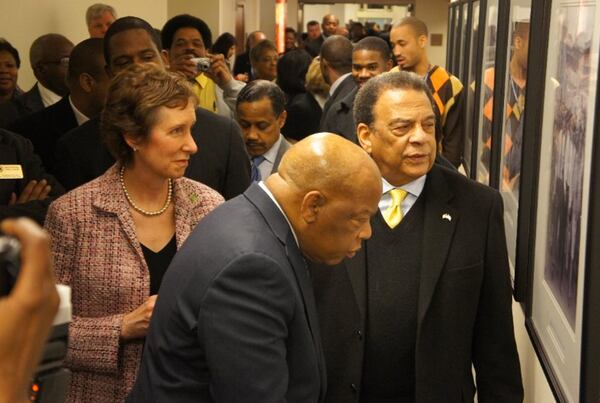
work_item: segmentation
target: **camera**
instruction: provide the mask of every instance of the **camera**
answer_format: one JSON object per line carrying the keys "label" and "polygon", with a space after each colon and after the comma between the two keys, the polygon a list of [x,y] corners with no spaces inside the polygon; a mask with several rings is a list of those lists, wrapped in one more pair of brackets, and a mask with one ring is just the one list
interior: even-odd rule
{"label": "camera", "polygon": [[190,59],[196,64],[197,70],[197,72],[200,73],[207,72],[210,68],[210,66],[211,62],[209,58],[203,57],[197,57]]}
{"label": "camera", "polygon": [[[32,379],[28,393],[29,401],[44,403],[57,403],[65,400],[70,380],[70,371],[64,368],[64,360],[67,354],[68,338],[68,327],[71,320],[71,292],[70,287],[63,285],[56,285],[60,300],[59,310],[55,316],[50,334],[44,348],[43,355]],[[20,255],[21,247],[20,243],[16,238],[0,234],[0,296],[8,295],[16,282],[20,266]]]}

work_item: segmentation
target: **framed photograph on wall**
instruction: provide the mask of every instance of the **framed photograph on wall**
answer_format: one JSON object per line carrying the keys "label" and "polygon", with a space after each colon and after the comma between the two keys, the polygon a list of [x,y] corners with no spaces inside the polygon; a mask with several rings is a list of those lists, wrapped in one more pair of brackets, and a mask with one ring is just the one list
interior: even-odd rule
{"label": "framed photograph on wall", "polygon": [[598,322],[589,311],[591,301],[600,290],[590,293],[591,279],[590,257],[595,250],[589,248],[600,243],[589,236],[599,230],[590,225],[590,209],[592,197],[592,170],[597,164],[592,164],[595,132],[599,130],[597,97],[600,38],[600,0],[553,0],[546,3],[549,8],[549,30],[547,52],[544,62],[543,106],[539,124],[537,182],[535,188],[530,220],[534,231],[530,236],[529,277],[527,309],[527,328],[558,400],[562,402],[579,402],[588,392],[582,386],[582,380],[589,376],[588,366],[594,368],[582,353],[592,349],[599,339],[590,340],[590,335],[598,336]]}

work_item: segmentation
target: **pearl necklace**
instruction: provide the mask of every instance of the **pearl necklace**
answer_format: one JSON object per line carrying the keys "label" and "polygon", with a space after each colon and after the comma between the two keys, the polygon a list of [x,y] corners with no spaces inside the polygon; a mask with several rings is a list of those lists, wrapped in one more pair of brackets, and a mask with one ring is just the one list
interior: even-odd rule
{"label": "pearl necklace", "polygon": [[134,210],[146,216],[156,216],[160,215],[166,211],[169,206],[171,202],[172,196],[172,179],[168,178],[168,192],[166,201],[163,207],[159,210],[155,211],[151,211],[145,210],[136,205],[132,199],[125,185],[124,178],[124,171],[125,167],[122,165],[120,172],[120,182],[126,198],[129,203]]}

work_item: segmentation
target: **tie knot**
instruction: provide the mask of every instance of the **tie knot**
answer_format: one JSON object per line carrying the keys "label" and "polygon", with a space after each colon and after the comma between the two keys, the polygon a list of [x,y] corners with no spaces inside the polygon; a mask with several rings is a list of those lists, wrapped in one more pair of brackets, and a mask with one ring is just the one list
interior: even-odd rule
{"label": "tie knot", "polygon": [[402,202],[407,196],[408,192],[400,188],[395,188],[390,191],[390,193],[392,200],[392,205],[397,206],[399,206]]}
{"label": "tie knot", "polygon": [[262,155],[254,157],[251,159],[253,164],[256,166],[260,165],[265,159],[266,158]]}

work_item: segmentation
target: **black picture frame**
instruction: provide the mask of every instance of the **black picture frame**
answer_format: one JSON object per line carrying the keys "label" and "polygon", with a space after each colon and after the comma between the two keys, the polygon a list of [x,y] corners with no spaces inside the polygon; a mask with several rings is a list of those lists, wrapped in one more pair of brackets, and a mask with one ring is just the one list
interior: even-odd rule
{"label": "black picture frame", "polygon": [[[600,217],[600,164],[596,158],[585,158],[588,169],[589,188],[584,183],[582,193],[589,189],[587,200],[583,198],[581,203],[590,207],[585,215],[585,208],[581,216],[585,254],[578,264],[581,288],[577,301],[578,317],[573,333],[575,339],[579,339],[578,354],[568,354],[566,359],[571,361],[579,373],[578,377],[568,371],[569,381],[565,381],[565,370],[558,367],[553,349],[561,341],[550,343],[547,334],[549,330],[540,316],[540,311],[544,309],[543,299],[537,297],[547,278],[540,279],[547,269],[536,258],[536,250],[548,245],[544,242],[549,234],[537,232],[545,228],[546,220],[540,220],[547,206],[538,211],[541,192],[541,175],[549,175],[542,166],[542,159],[548,163],[547,153],[542,157],[542,141],[548,142],[548,138],[556,129],[544,132],[544,118],[548,122],[546,106],[540,100],[554,99],[554,93],[547,94],[547,71],[551,28],[557,32],[557,27],[552,25],[553,0],[532,0],[531,21],[530,43],[537,44],[529,49],[527,92],[536,96],[526,98],[525,107],[527,113],[524,123],[523,149],[521,165],[516,263],[516,285],[522,288],[527,330],[556,400],[560,402],[600,402],[600,342],[600,319],[597,314],[600,304]],[[600,130],[600,102],[594,100],[589,112],[594,114],[591,120],[591,133],[586,130],[588,155],[596,155],[600,150],[598,134]],[[599,53],[598,36],[595,32],[596,41],[592,52]],[[600,87],[596,80],[595,96],[599,95]],[[598,59],[596,55],[596,79],[598,78]],[[544,193],[548,191],[547,183],[544,187]],[[600,22],[594,19],[594,27]],[[552,319],[552,313],[545,314]]]}

